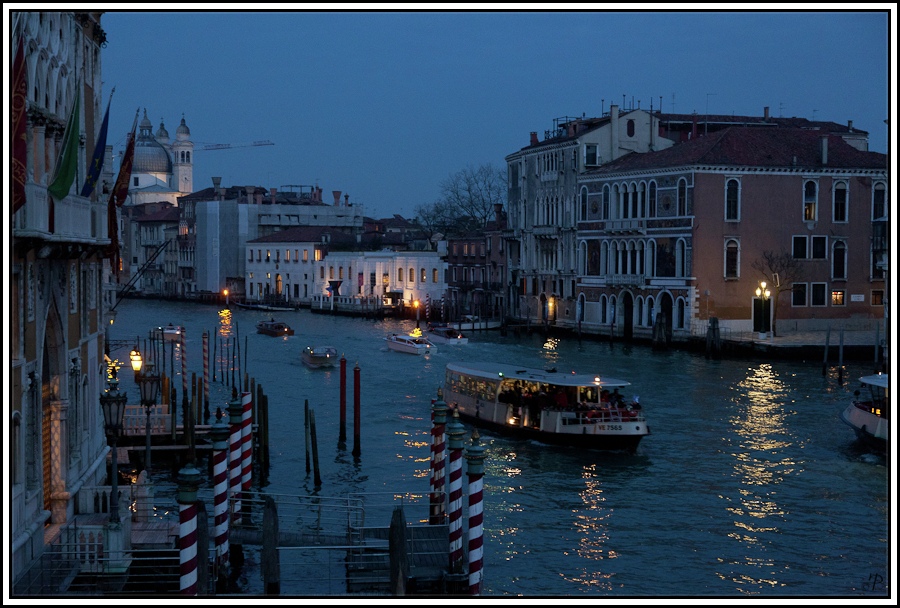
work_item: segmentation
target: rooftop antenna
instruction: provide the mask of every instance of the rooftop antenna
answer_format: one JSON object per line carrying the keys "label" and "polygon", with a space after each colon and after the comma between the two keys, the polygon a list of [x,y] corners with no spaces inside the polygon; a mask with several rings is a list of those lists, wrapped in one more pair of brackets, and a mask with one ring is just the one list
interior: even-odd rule
{"label": "rooftop antenna", "polygon": [[716,93],[706,93],[706,119],[704,127],[704,135],[708,133],[708,128],[709,108],[709,97],[712,95],[716,95]]}
{"label": "rooftop antenna", "polygon": [[673,91],[672,96],[672,112],[674,115],[675,111],[675,94]]}

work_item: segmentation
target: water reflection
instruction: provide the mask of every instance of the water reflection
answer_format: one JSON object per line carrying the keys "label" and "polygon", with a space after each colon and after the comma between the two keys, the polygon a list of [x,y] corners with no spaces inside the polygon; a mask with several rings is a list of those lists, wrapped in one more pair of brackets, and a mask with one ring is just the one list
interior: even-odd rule
{"label": "water reflection", "polygon": [[751,594],[761,593],[763,589],[779,586],[778,579],[772,577],[782,568],[769,558],[757,554],[771,549],[772,544],[778,542],[781,529],[790,513],[779,503],[777,486],[802,471],[802,463],[798,463],[786,450],[803,446],[803,442],[792,434],[787,421],[798,413],[789,407],[791,389],[773,368],[772,364],[764,363],[747,369],[747,377],[737,384],[737,406],[729,421],[735,436],[736,451],[732,452],[734,477],[739,483],[734,489],[735,496],[719,496],[727,502],[725,509],[733,518],[731,531],[726,532],[726,537],[738,543],[737,550],[740,557],[722,558],[721,563],[730,567],[734,571],[720,574],[726,579],[733,581],[740,591]]}

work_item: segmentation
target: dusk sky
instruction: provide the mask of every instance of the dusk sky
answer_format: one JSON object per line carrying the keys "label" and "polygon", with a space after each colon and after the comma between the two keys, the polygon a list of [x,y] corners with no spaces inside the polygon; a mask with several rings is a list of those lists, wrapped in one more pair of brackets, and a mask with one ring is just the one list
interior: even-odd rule
{"label": "dusk sky", "polygon": [[[103,54],[104,102],[113,86],[109,140],[118,156],[137,110],[146,108],[155,132],[162,119],[172,139],[183,115],[195,145],[194,190],[210,187],[212,176],[222,176],[222,186],[247,185],[282,188],[287,185],[320,186],[326,203],[338,189],[373,217],[414,216],[415,206],[439,199],[441,182],[459,170],[488,163],[505,169],[505,157],[527,145],[532,130],[542,137],[558,117],[597,116],[614,104],[681,113],[754,115],[793,116],[848,124],[869,133],[870,151],[887,152],[888,128],[885,121],[896,105],[888,79],[889,21],[896,27],[896,15],[883,12],[284,12],[187,12],[169,9],[185,5],[143,5],[157,12],[106,12],[101,19],[109,40]],[[270,139],[275,145],[202,151],[204,144],[245,144]],[[885,9],[888,5],[824,5]]]}

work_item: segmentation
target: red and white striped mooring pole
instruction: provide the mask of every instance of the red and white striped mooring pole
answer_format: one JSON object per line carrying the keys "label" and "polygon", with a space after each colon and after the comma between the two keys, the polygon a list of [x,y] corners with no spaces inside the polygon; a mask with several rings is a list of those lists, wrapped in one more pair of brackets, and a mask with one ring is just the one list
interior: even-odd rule
{"label": "red and white striped mooring pole", "polygon": [[449,452],[448,476],[449,480],[449,538],[450,574],[460,574],[463,570],[462,532],[462,460],[465,429],[459,419],[458,411],[454,408],[451,420],[447,425]]}
{"label": "red and white striped mooring pole", "polygon": [[438,398],[432,406],[433,415],[432,440],[432,493],[430,499],[430,513],[429,524],[434,525],[443,524],[445,519],[444,471],[445,465],[445,434],[446,416],[448,408],[442,397],[442,390],[438,390]]}
{"label": "red and white striped mooring pole", "polygon": [[468,483],[468,523],[469,529],[468,552],[469,576],[469,594],[476,596],[481,594],[481,585],[483,578],[483,505],[484,446],[479,444],[479,436],[476,429],[472,436],[472,442],[466,451]]}
{"label": "red and white striped mooring pole", "polygon": [[231,521],[236,521],[241,513],[242,449],[242,422],[243,408],[241,400],[233,388],[233,398],[229,403],[230,440],[229,449],[229,496],[231,500]]}
{"label": "red and white striped mooring pole", "polygon": [[179,554],[180,594],[194,596],[198,595],[198,542],[197,529],[198,511],[197,492],[200,481],[200,472],[190,463],[179,471],[178,479],[179,527]]}
{"label": "red and white striped mooring pole", "polygon": [[229,542],[228,535],[229,528],[228,507],[228,460],[230,429],[224,418],[221,408],[217,408],[216,421],[210,430],[213,443],[214,518],[214,534],[216,553],[215,562],[219,573],[228,565]]}

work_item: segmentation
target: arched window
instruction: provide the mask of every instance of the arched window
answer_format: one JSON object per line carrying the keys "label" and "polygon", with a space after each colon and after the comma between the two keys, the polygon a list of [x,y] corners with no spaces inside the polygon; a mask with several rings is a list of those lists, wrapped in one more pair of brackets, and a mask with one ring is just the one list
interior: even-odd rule
{"label": "arched window", "polygon": [[628,119],[626,122],[626,132],[628,137],[634,137],[635,133],[635,121],[632,119]]}
{"label": "arched window", "polygon": [[728,239],[725,244],[725,256],[724,275],[726,279],[735,279],[739,277],[739,244],[737,240],[733,239]]}
{"label": "arched window", "polygon": [[588,206],[588,192],[587,187],[582,187],[580,195],[580,220],[586,220],[588,216],[587,214]]}
{"label": "arched window", "polygon": [[610,219],[610,188],[608,184],[603,186],[602,210],[602,214],[601,219],[606,220]]}
{"label": "arched window", "polygon": [[805,182],[804,187],[803,214],[804,221],[815,221],[817,218],[817,185],[815,181],[810,180]]}
{"label": "arched window", "polygon": [[412,283],[416,282],[415,281],[415,269],[411,267],[408,270],[408,281]]}
{"label": "arched window", "polygon": [[605,324],[607,321],[607,296],[603,294],[600,298],[600,320],[601,324]]}
{"label": "arched window", "polygon": [[427,272],[425,268],[424,267],[420,269],[420,282],[422,283],[426,283],[427,281]]}
{"label": "arched window", "polygon": [[433,268],[432,273],[432,283],[438,283],[439,274],[437,268]]}
{"label": "arched window", "polygon": [[832,279],[846,279],[846,256],[847,254],[845,242],[841,241],[835,241],[833,245],[832,260]]}
{"label": "arched window", "polygon": [[872,220],[880,219],[887,216],[887,208],[885,203],[886,199],[885,197],[886,187],[883,181],[875,184],[873,189],[872,212]]}
{"label": "arched window", "polygon": [[675,329],[683,329],[685,326],[685,303],[683,298],[678,298],[676,305],[675,324]]}
{"label": "arched window", "polygon": [[648,217],[656,217],[657,191],[656,182],[650,182],[648,190]]}
{"label": "arched window", "polygon": [[833,212],[833,221],[837,223],[843,223],[847,222],[848,214],[848,197],[847,182],[840,181],[835,183],[834,189]]}
{"label": "arched window", "polygon": [[740,191],[738,179],[730,179],[726,181],[725,212],[725,221],[740,221],[740,202],[739,197]]}
{"label": "arched window", "polygon": [[683,277],[687,276],[686,269],[686,246],[684,240],[679,240],[676,244],[676,277]]}
{"label": "arched window", "polygon": [[687,181],[683,178],[679,180],[677,193],[678,199],[678,215],[681,216],[687,215]]}
{"label": "arched window", "polygon": [[404,280],[404,271],[402,268],[398,268],[397,273],[397,279],[398,283],[402,283]]}
{"label": "arched window", "polygon": [[635,311],[635,321],[637,326],[644,326],[644,302],[642,297],[638,297],[636,300]]}

